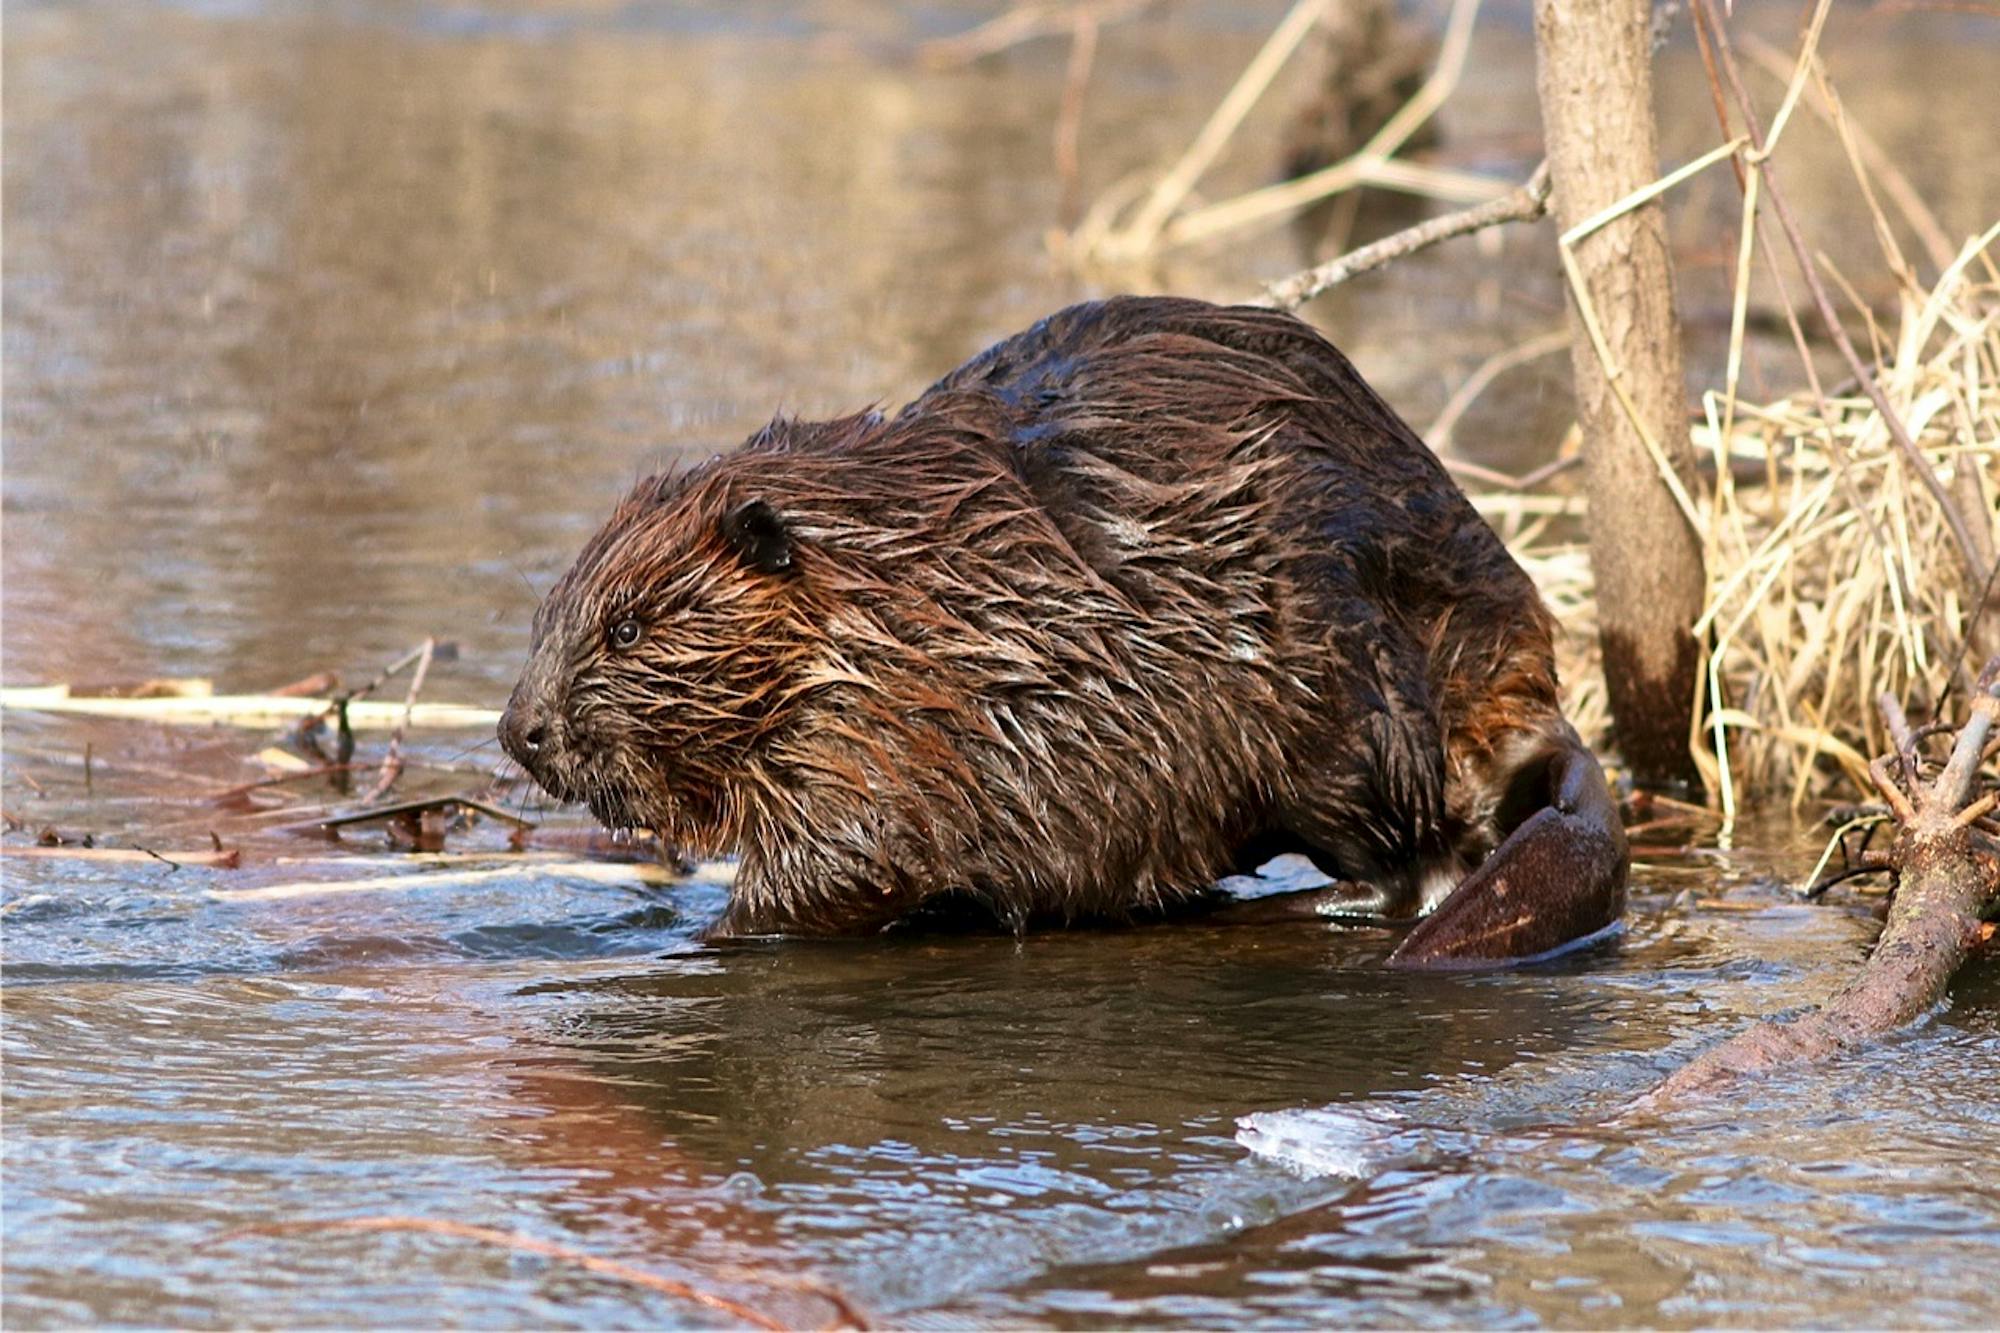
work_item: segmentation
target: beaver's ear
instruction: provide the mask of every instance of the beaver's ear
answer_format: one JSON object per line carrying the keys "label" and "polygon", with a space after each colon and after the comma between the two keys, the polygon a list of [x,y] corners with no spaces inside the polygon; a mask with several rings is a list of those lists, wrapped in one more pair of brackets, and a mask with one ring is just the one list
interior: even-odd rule
{"label": "beaver's ear", "polygon": [[777,574],[789,571],[793,565],[793,546],[791,536],[781,514],[762,498],[745,501],[731,508],[722,519],[722,530],[726,539],[748,565],[764,573]]}

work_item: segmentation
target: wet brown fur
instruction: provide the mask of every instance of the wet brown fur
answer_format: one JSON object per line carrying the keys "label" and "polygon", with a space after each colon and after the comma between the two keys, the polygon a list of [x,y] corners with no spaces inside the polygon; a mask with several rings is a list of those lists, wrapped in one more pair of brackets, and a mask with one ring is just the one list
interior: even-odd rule
{"label": "wet brown fur", "polygon": [[[954,371],[895,416],[775,422],[736,451],[633,490],[537,613],[534,651],[501,730],[509,748],[556,797],[585,800],[607,825],[644,825],[693,852],[742,856],[725,930],[824,933],[872,930],[948,895],[976,898],[1005,921],[1123,915],[1193,896],[1252,857],[1292,845],[1406,913],[1431,904],[1526,814],[1539,763],[1566,728],[1557,710],[1550,621],[1531,584],[1420,440],[1315,330],[1286,314],[1166,298],[1120,298],[1068,308]],[[641,638],[621,649],[611,635],[628,618]]]}

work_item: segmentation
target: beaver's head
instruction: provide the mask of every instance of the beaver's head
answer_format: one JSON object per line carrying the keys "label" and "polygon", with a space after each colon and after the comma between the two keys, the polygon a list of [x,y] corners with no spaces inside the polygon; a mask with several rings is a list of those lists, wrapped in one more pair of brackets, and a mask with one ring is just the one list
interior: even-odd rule
{"label": "beaver's head", "polygon": [[633,490],[544,601],[534,618],[532,653],[498,727],[503,748],[558,800],[583,800],[608,827],[652,827],[668,844],[706,855],[728,849],[741,833],[747,784],[773,780],[759,768],[766,738],[781,721],[803,645],[791,588],[796,582],[794,538],[779,508],[715,464],[687,475],[649,479]]}

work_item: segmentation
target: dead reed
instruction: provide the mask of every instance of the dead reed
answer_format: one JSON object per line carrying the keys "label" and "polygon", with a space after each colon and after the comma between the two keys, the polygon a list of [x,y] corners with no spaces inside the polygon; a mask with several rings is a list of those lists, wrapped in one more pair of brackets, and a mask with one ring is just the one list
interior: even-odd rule
{"label": "dead reed", "polygon": [[[1967,243],[1932,283],[1919,286],[1882,225],[1881,232],[1902,286],[1894,328],[1876,328],[1873,378],[1917,449],[1914,460],[1896,442],[1879,404],[1852,383],[1821,388],[1807,369],[1807,387],[1770,403],[1745,403],[1726,385],[1703,394],[1695,442],[1713,466],[1692,498],[1708,574],[1705,610],[1696,630],[1706,652],[1692,746],[1711,793],[1727,814],[1752,797],[1849,798],[1868,793],[1867,757],[1888,748],[1875,702],[1885,693],[1926,714],[1960,701],[1979,646],[2000,620],[2000,590],[1969,578],[1952,522],[1969,534],[1977,558],[1991,571],[2000,535],[2000,277],[1992,253],[2000,224]],[[1571,715],[1591,735],[1607,726],[1589,562],[1575,533],[1551,521],[1554,495],[1532,493],[1483,496],[1480,503],[1537,581],[1566,632],[1561,657]]]}

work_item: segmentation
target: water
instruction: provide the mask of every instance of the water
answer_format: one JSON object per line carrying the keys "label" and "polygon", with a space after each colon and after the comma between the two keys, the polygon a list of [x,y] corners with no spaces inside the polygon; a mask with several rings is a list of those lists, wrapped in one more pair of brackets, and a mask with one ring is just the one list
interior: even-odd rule
{"label": "water", "polygon": [[[1118,932],[702,947],[694,936],[724,898],[713,873],[662,885],[615,861],[512,857],[491,821],[449,841],[468,861],[418,864],[366,829],[334,845],[277,827],[338,796],[321,785],[226,795],[273,737],[8,713],[2,789],[17,854],[41,829],[184,857],[220,835],[241,868],[10,854],[4,860],[4,1315],[9,1324],[652,1326],[714,1321],[687,1301],[575,1266],[435,1234],[273,1231],[275,1225],[367,1216],[428,1218],[525,1233],[726,1293],[792,1325],[831,1319],[817,1283],[892,1324],[1992,1324],[2000,1197],[1987,1166],[1999,1127],[2000,969],[1975,963],[1933,1021],[1861,1057],[1772,1079],[1656,1123],[1607,1128],[1622,1099],[1723,1030],[1823,997],[1875,933],[1867,899],[1793,904],[1820,835],[1776,817],[1692,842],[1647,843],[1623,940],[1521,975],[1416,977],[1384,972],[1385,937],[1179,925]],[[627,482],[664,460],[726,447],[777,408],[814,414],[907,395],[974,349],[1077,296],[1128,283],[1231,296],[1301,257],[1285,231],[1135,275],[1074,276],[1042,255],[1060,201],[1047,140],[1063,77],[1059,42],[960,72],[913,67],[909,47],[988,13],[960,7],[281,4],[11,6],[7,14],[4,679],[89,684],[191,674],[258,689],[331,666],[354,682],[428,633],[458,641],[426,697],[497,705],[519,664],[533,602]],[[1439,252],[1323,303],[1316,315],[1419,423],[1484,355],[1553,325],[1559,296],[1530,237]],[[1871,26],[1842,10],[1830,41],[1851,108],[1906,165],[1956,237],[2000,210],[1977,136],[1980,46],[1947,19]],[[1193,5],[1106,35],[1083,145],[1091,189],[1171,150],[1224,87],[1274,16]],[[1531,79],[1517,22],[1485,27],[1446,144],[1469,167],[1523,172]],[[1501,466],[1542,457],[1563,424],[1559,358],[1505,380],[1458,432],[1468,452]],[[1734,206],[1719,176],[1676,217],[1698,366],[1714,361],[1719,261],[1690,242]],[[1839,160],[1801,140],[1794,189],[1828,247],[1865,280],[1867,235],[1842,217]],[[478,790],[497,756],[478,734],[416,737],[408,791]],[[1710,142],[1695,102],[1668,111],[1670,157]],[[1286,1151],[1252,1155],[1237,1120],[1260,1112]],[[1328,1106],[1395,1109],[1361,1123],[1289,1116]],[[328,882],[404,872],[407,884],[335,893]],[[1350,1176],[1300,1170],[1344,1143]]]}

